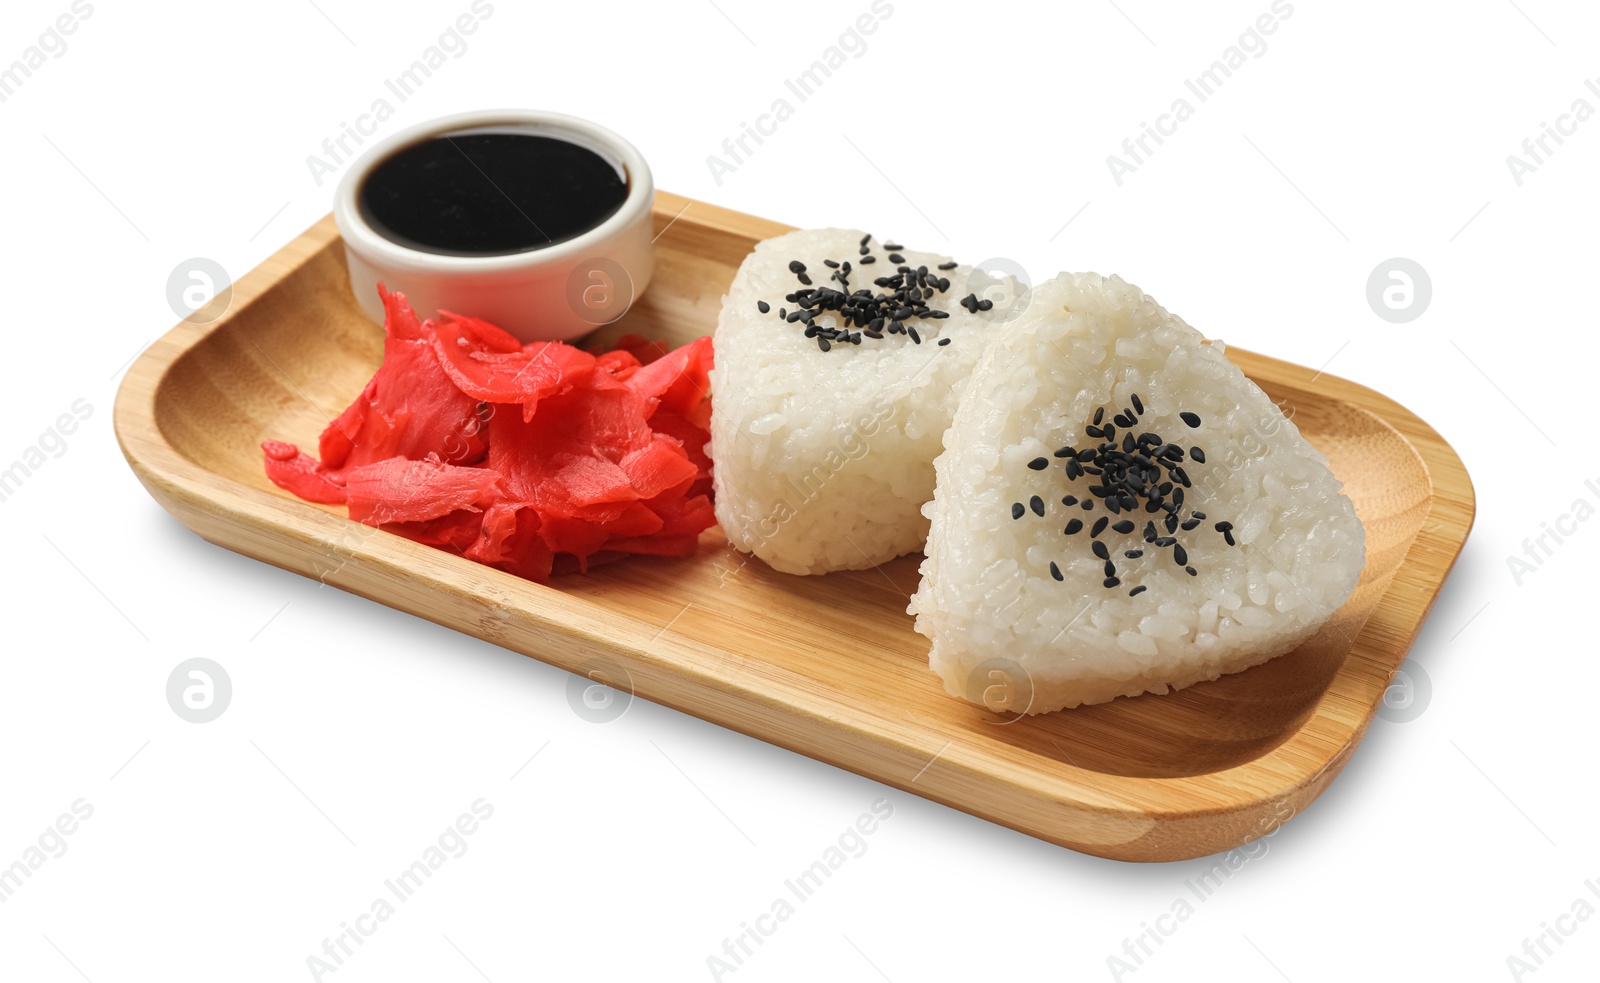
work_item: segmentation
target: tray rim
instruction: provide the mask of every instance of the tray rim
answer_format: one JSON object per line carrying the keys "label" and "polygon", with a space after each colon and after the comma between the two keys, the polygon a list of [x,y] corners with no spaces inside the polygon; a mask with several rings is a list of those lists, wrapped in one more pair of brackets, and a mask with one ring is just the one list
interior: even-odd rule
{"label": "tray rim", "polygon": [[[1298,813],[1331,783],[1362,739],[1379,704],[1366,697],[1342,708],[1351,681],[1384,692],[1415,640],[1471,531],[1476,495],[1460,457],[1436,430],[1392,398],[1339,377],[1230,346],[1228,354],[1254,378],[1265,377],[1360,407],[1387,423],[1417,453],[1428,478],[1427,514],[1343,665],[1298,729],[1264,754],[1220,771],[1168,778],[1113,775],[1062,762],[1052,774],[1033,768],[1027,790],[996,770],[992,751],[962,746],[928,747],[916,737],[944,739],[938,732],[916,726],[907,715],[878,714],[842,721],[821,701],[810,707],[769,682],[737,676],[737,656],[668,635],[645,643],[587,608],[586,601],[391,535],[369,536],[350,558],[362,562],[348,583],[324,582],[567,669],[596,658],[620,660],[633,678],[637,695],[1071,849],[1120,859],[1171,860],[1205,855],[1252,839],[1215,841],[1203,852],[1144,847],[1124,855],[1115,844],[1085,844],[1018,818],[974,808],[974,792],[999,783],[1038,799],[1037,817],[1063,806],[1081,815],[1184,826],[1190,831],[1162,839],[1203,836],[1205,822],[1221,815]],[[259,535],[287,537],[301,548],[325,550],[352,521],[204,469],[167,440],[156,419],[156,398],[166,374],[184,355],[340,239],[330,213],[290,241],[234,284],[230,308],[206,325],[180,321],[136,358],[119,386],[112,417],[119,445],[138,479],[161,506],[207,540],[310,577],[316,575],[206,534],[225,520],[243,524]],[[653,210],[661,234],[692,212],[678,236],[734,236],[749,243],[788,231],[789,226],[660,191]],[[448,620],[372,586],[399,579],[458,594],[464,562],[472,567],[472,595],[453,598],[460,613]],[[1423,605],[1371,654],[1362,644],[1399,590],[1419,596]],[[816,735],[868,737],[877,744],[870,769],[852,763]],[[916,784],[931,757],[941,763],[934,781]],[[1193,801],[1181,807],[1168,804],[1180,793]],[[876,715],[873,729],[864,736],[860,723]],[[1380,664],[1366,665],[1357,656],[1376,654]],[[518,594],[539,600],[530,606],[515,602]],[[779,704],[785,713],[760,718]],[[1139,792],[1160,789],[1160,800]],[[478,631],[454,622],[473,620]]]}

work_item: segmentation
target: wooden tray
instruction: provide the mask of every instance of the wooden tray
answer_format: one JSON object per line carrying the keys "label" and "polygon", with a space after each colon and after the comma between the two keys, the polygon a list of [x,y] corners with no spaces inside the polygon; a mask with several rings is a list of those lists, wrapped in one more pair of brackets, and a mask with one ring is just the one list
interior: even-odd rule
{"label": "wooden tray", "polygon": [[[799,579],[744,560],[712,529],[691,559],[637,558],[544,587],[349,521],[339,509],[308,505],[271,486],[264,476],[259,442],[272,437],[314,448],[319,430],[355,397],[380,361],[382,331],[359,311],[347,284],[342,244],[330,216],[317,224],[235,284],[231,310],[207,326],[181,323],[145,352],[130,369],[116,400],[115,427],[124,454],[160,505],[209,541],[571,670],[602,668],[608,679],[649,699],[1075,850],[1129,861],[1189,859],[1238,846],[1275,829],[1326,789],[1362,736],[1470,531],[1474,494],[1459,458],[1435,431],[1394,401],[1347,381],[1234,348],[1228,355],[1288,411],[1345,484],[1367,529],[1368,561],[1358,589],[1329,627],[1300,650],[1255,669],[1163,697],[1146,696],[1013,722],[946,695],[904,610],[918,579],[916,556],[872,570]],[[664,193],[656,201],[657,271],[647,294],[611,332],[632,331],[682,342],[712,331],[724,290],[753,244],[788,227]]]}

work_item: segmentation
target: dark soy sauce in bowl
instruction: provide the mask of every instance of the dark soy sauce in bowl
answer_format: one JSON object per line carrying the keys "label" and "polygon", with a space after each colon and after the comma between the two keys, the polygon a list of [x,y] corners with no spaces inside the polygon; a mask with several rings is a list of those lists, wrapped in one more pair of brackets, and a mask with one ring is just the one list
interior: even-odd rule
{"label": "dark soy sauce in bowl", "polygon": [[403,148],[372,167],[357,194],[361,216],[379,235],[407,248],[433,254],[459,256],[492,256],[527,252],[575,238],[600,226],[621,208],[630,190],[619,166],[583,145],[554,137],[518,132],[481,132],[433,137]]}

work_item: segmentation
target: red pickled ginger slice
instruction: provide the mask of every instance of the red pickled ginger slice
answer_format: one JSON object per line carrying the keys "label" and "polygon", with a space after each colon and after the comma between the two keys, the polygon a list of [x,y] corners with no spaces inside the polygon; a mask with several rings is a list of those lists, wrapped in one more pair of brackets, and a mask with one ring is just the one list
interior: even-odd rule
{"label": "red pickled ginger slice", "polygon": [[476,399],[459,389],[439,364],[425,326],[420,324],[403,294],[396,292],[384,292],[386,338],[382,363],[359,397],[322,434],[319,449],[322,467],[340,481],[343,471],[395,457],[420,460],[434,453],[447,463],[461,465],[474,463],[484,452]]}
{"label": "red pickled ginger slice", "polygon": [[432,325],[432,343],[439,363],[460,392],[486,402],[522,404],[524,417],[529,419],[541,399],[570,390],[593,374],[596,358],[571,346],[554,342],[538,343],[506,349],[505,341],[511,337],[487,322],[442,313],[442,320]]}
{"label": "red pickled ginger slice", "polygon": [[462,509],[474,509],[495,499],[500,491],[499,476],[490,469],[447,465],[435,459],[416,461],[395,458],[354,469],[347,474],[345,487],[351,518],[370,525],[397,522],[416,522],[437,518]]}
{"label": "red pickled ginger slice", "polygon": [[265,459],[265,469],[268,477],[274,484],[307,501],[328,504],[340,504],[346,501],[346,489],[332,481],[321,470],[317,461],[292,444],[269,440],[262,443]]}

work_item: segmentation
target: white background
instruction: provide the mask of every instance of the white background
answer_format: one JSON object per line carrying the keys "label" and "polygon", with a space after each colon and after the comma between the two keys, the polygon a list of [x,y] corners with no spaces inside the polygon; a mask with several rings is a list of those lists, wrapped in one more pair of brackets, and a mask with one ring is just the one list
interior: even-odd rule
{"label": "white background", "polygon": [[[1170,908],[1205,861],[1139,867],[1075,854],[639,700],[615,723],[589,724],[569,709],[565,672],[204,544],[151,502],[117,452],[110,416],[121,365],[174,322],[165,282],[181,261],[204,255],[238,277],[330,210],[332,180],[317,187],[305,162],[468,8],[468,0],[95,3],[66,47],[0,104],[0,221],[7,327],[0,466],[20,458],[78,398],[94,413],[0,508],[6,555],[0,701],[0,867],[17,859],[80,797],[94,813],[0,908],[0,975],[9,980],[293,980],[313,977],[307,961],[480,796],[495,810],[454,858],[332,975],[345,980],[713,979],[707,962],[880,796],[895,810],[848,864],[726,980],[1114,979],[1108,959]],[[590,116],[635,141],[665,189],[798,225],[850,224],[964,258],[1012,257],[1041,279],[1063,268],[1123,273],[1210,335],[1365,383],[1411,407],[1455,444],[1478,484],[1478,524],[1407,664],[1432,681],[1426,710],[1408,724],[1377,720],[1342,776],[1124,980],[1518,979],[1508,960],[1600,879],[1594,824],[1596,646],[1589,630],[1600,522],[1587,521],[1518,585],[1506,560],[1583,498],[1600,505],[1593,408],[1598,120],[1587,121],[1518,186],[1505,160],[1580,97],[1600,70],[1594,6],[1542,0],[1415,4],[1298,1],[1267,44],[1119,187],[1105,163],[1268,9],[1268,0],[938,4],[900,0],[854,57],[719,186],[705,162],[864,13],[867,0],[532,4],[495,0],[491,17],[379,132],[472,107],[531,106]],[[223,663],[235,686],[228,711],[203,726],[178,719],[163,695],[168,673],[194,655]],[[1365,300],[1369,272],[1398,255],[1431,273],[1432,305],[1407,325],[1381,321]],[[1600,917],[1559,923],[1573,931],[1527,980],[1593,980],[1600,963]],[[20,56],[69,0],[9,0],[0,11],[0,66]]]}

